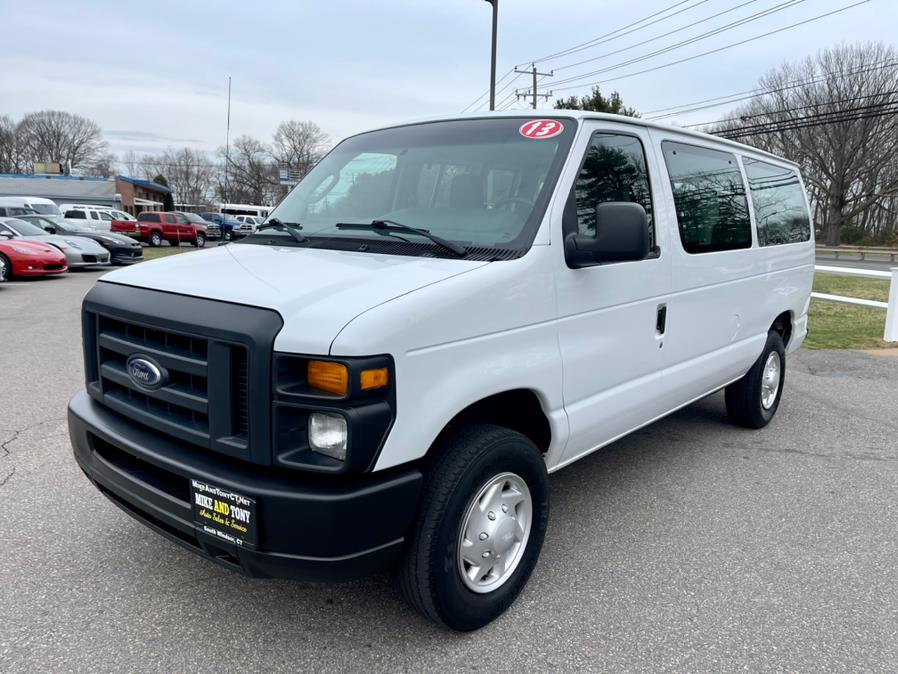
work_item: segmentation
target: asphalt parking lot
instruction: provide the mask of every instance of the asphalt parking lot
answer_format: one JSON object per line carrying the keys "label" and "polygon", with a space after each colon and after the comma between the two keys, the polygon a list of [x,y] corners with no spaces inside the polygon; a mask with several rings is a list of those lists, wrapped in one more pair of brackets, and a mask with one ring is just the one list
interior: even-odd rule
{"label": "asphalt parking lot", "polygon": [[746,431],[729,425],[718,393],[553,475],[550,526],[543,555],[526,591],[506,615],[478,633],[459,635],[432,626],[403,604],[383,577],[338,586],[249,580],[200,559],[155,535],[118,510],[88,483],[71,457],[65,422],[65,402],[82,384],[79,313],[81,297],[102,273],[90,271],[0,287],[0,671],[222,671],[243,670],[538,671],[567,669],[601,671],[896,671],[898,655],[898,358],[857,353],[803,351],[789,361],[785,396],[774,424],[763,431]]}

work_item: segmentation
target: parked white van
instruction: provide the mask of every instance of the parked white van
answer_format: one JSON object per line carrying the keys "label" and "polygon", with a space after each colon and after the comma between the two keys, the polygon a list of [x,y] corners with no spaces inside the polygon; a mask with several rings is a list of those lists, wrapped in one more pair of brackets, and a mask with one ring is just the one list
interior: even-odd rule
{"label": "parked white van", "polygon": [[343,578],[392,569],[408,602],[425,615],[456,630],[474,630],[500,615],[517,597],[537,562],[549,518],[548,475],[647,424],[723,388],[729,415],[736,424],[762,429],[777,413],[788,356],[805,338],[815,253],[808,204],[798,168],[789,161],[719,138],[624,117],[558,110],[538,115],[507,113],[437,119],[365,132],[339,143],[290,193],[256,232],[227,246],[113,272],[103,277],[83,301],[86,389],[69,402],[69,425],[76,459],[91,481],[119,507],[175,543],[234,570],[261,577]]}
{"label": "parked white van", "polygon": [[36,213],[42,215],[61,216],[60,210],[56,203],[50,199],[41,197],[35,197],[22,196],[18,197],[0,197],[0,206],[16,206],[31,209]]}

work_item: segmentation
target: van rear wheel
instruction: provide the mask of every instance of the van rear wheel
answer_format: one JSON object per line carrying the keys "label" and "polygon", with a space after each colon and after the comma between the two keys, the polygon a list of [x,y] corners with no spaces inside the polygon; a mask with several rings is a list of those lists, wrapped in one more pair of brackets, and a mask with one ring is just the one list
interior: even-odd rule
{"label": "van rear wheel", "polygon": [[782,338],[778,332],[770,331],[764,350],[747,374],[726,388],[725,395],[727,414],[733,421],[744,427],[758,429],[767,425],[776,413],[782,395],[785,376],[785,350]]}
{"label": "van rear wheel", "polygon": [[398,571],[399,588],[408,603],[430,619],[459,631],[475,630],[492,621],[510,606],[524,587],[537,561],[542,545],[548,519],[548,481],[545,463],[537,447],[526,437],[514,431],[494,425],[478,424],[460,430],[441,442],[436,459],[427,474],[420,511]]}

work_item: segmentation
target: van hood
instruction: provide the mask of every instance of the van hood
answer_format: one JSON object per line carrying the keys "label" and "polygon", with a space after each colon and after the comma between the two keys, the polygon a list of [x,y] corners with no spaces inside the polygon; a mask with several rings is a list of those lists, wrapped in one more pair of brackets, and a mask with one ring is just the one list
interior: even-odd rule
{"label": "van hood", "polygon": [[331,344],[341,329],[355,317],[375,306],[423,287],[489,264],[482,261],[388,255],[357,252],[247,244],[231,244],[206,250],[186,253],[121,269],[105,275],[102,281],[276,310],[284,320],[284,326],[275,343],[275,348],[280,351],[314,354],[329,354]]}

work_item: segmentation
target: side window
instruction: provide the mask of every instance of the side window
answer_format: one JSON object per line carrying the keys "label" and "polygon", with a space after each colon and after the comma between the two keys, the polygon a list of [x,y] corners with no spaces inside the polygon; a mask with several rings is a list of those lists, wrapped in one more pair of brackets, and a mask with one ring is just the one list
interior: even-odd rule
{"label": "side window", "polygon": [[101,219],[96,211],[90,211],[89,213],[90,219],[97,220]]}
{"label": "side window", "polygon": [[800,181],[796,171],[749,158],[743,158],[743,163],[749,183],[760,246],[777,245],[808,241],[810,237],[810,218]]}
{"label": "side window", "polygon": [[173,215],[165,215],[165,222],[174,224],[177,223],[177,218]]}
{"label": "side window", "polygon": [[681,241],[686,252],[694,254],[752,247],[751,227],[745,188],[735,156],[731,153],[666,141],[661,144],[668,171],[676,209]]}
{"label": "side window", "polygon": [[99,212],[99,216],[101,220],[106,221],[112,221],[113,219],[111,215],[109,213],[105,212]]}
{"label": "side window", "polygon": [[86,219],[86,215],[83,211],[77,210],[70,210],[65,213],[64,217],[71,219]]}
{"label": "side window", "polygon": [[579,234],[594,235],[596,224],[596,206],[605,202],[632,202],[642,205],[648,217],[650,232],[650,248],[657,254],[650,185],[644,149],[640,140],[634,136],[597,132],[592,137],[574,187]]}
{"label": "side window", "polygon": [[7,227],[1,223],[0,224],[0,233],[13,234],[12,230]]}

